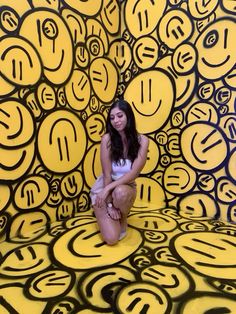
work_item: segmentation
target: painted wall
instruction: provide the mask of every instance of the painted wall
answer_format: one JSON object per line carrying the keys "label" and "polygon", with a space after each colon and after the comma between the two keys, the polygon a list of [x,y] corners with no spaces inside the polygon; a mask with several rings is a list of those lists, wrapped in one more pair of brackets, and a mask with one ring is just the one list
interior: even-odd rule
{"label": "painted wall", "polygon": [[236,52],[235,37],[236,25],[235,20],[236,8],[232,1],[183,1],[161,0],[157,1],[133,0],[124,1],[36,0],[0,0],[0,7],[0,225],[1,239],[22,236],[28,232],[36,234],[47,222],[69,218],[90,208],[89,189],[101,170],[99,162],[99,142],[104,131],[107,109],[116,97],[124,96],[133,106],[139,131],[150,136],[148,160],[141,177],[137,180],[139,193],[136,203],[147,201],[160,208],[166,205],[180,207],[185,218],[208,215],[236,221],[236,166],[236,150],[234,146],[236,140],[235,93],[236,86],[235,73]]}

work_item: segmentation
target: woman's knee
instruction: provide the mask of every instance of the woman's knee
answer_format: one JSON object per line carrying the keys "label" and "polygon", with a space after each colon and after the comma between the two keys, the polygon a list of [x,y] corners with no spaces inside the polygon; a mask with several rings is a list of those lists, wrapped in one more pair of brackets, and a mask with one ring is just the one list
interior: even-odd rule
{"label": "woman's knee", "polygon": [[135,199],[136,195],[135,191],[131,188],[126,186],[119,186],[112,192],[113,202],[114,206],[115,206],[121,209],[121,211],[123,207],[131,207]]}
{"label": "woman's knee", "polygon": [[125,201],[130,199],[132,198],[132,194],[130,190],[127,186],[123,185],[119,185],[121,186],[118,186],[114,189],[112,194],[113,198],[113,199]]}

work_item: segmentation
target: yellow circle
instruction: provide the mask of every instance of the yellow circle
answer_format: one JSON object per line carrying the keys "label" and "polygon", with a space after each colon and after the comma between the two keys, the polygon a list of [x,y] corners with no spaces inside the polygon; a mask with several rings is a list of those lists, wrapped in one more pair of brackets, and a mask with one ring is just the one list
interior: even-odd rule
{"label": "yellow circle", "polygon": [[[84,155],[87,141],[85,131],[83,125],[77,115],[67,110],[62,109],[53,112],[46,117],[42,122],[39,128],[38,135],[38,149],[41,160],[47,169],[57,173],[65,173],[74,169],[79,165]],[[60,131],[63,130],[63,133]]]}
{"label": "yellow circle", "polygon": [[169,74],[162,69],[158,68],[158,69],[147,71],[142,73],[138,75],[131,81],[126,90],[124,94],[124,98],[131,104],[137,122],[137,126],[140,133],[147,133],[155,131],[161,128],[166,122],[170,116],[171,110],[174,104],[175,94],[175,89],[173,81]]}

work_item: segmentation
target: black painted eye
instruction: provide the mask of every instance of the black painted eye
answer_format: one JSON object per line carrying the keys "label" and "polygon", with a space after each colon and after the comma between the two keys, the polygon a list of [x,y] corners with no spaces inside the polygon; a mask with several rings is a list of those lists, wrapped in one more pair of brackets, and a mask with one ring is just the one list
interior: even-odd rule
{"label": "black painted eye", "polygon": [[42,26],[44,34],[47,38],[53,40],[57,38],[58,34],[58,27],[54,20],[50,19],[46,19],[43,24]]}
{"label": "black painted eye", "polygon": [[203,44],[205,48],[209,48],[214,47],[217,43],[219,39],[219,36],[218,31],[214,30],[213,30],[207,34],[203,42]]}

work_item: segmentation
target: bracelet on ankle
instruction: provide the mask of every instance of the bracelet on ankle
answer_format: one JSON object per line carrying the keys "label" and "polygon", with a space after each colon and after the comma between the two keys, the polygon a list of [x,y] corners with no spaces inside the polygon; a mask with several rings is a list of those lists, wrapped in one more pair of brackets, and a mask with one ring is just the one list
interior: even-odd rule
{"label": "bracelet on ankle", "polygon": [[113,205],[110,201],[107,205],[108,208],[112,208],[113,206]]}

